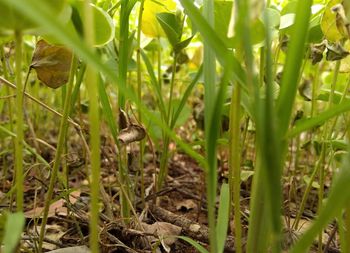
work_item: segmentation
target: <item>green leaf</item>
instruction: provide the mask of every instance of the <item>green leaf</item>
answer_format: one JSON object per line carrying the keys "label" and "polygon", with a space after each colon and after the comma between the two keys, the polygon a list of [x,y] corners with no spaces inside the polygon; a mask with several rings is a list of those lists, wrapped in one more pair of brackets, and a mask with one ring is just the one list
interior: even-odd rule
{"label": "green leaf", "polygon": [[251,170],[242,170],[241,173],[240,178],[241,176],[241,181],[244,182],[246,182],[250,177],[254,175],[255,172]]}
{"label": "green leaf", "polygon": [[23,213],[21,212],[17,212],[19,213],[12,213],[7,215],[7,218],[5,228],[5,232],[2,244],[3,244],[3,252],[6,253],[10,253],[15,252],[16,247],[21,237],[21,234],[23,230],[25,222],[25,218]]}
{"label": "green leaf", "polygon": [[166,12],[162,12],[164,13],[160,13],[156,14],[157,19],[159,23],[164,31],[169,41],[173,48],[180,42],[182,30],[177,18],[175,14]]}
{"label": "green leaf", "polygon": [[277,103],[277,112],[280,135],[284,136],[288,129],[291,118],[292,110],[298,86],[301,66],[305,55],[305,43],[307,39],[309,19],[311,14],[311,10],[312,0],[304,0],[298,2],[296,18],[294,27],[287,53],[287,57],[286,57],[282,79],[280,94]]}
{"label": "green leaf", "polygon": [[[91,4],[93,8],[94,22],[94,28],[93,26],[95,37],[94,42],[95,42],[94,46],[102,46],[106,44],[112,40],[114,38],[115,32],[113,21],[111,17],[101,8]],[[78,1],[76,7],[78,9],[80,20],[83,20],[83,1]],[[82,21],[74,21],[78,24]]]}
{"label": "green leaf", "polygon": [[[37,27],[37,25],[26,17],[24,16],[11,6],[5,5],[0,1],[0,30],[2,29],[1,28],[15,30],[22,30],[29,29]],[[66,1],[62,0],[51,0],[46,2],[55,10],[55,14],[58,14],[62,9]]]}
{"label": "green leaf", "polygon": [[280,20],[281,16],[277,9],[270,8],[266,8],[263,15],[267,15],[268,16],[269,24],[270,27],[278,28],[280,24]]}
{"label": "green leaf", "polygon": [[252,33],[251,36],[251,41],[252,45],[256,45],[261,43],[264,41],[265,37],[265,27],[263,22],[259,19],[254,19],[256,20],[252,21],[251,28]]}
{"label": "green leaf", "polygon": [[233,44],[233,38],[228,38],[227,35],[229,25],[231,17],[232,1],[215,1],[214,3],[215,31],[220,38],[222,39],[227,46]]}
{"label": "green leaf", "polygon": [[221,38],[217,33],[208,23],[203,17],[200,12],[195,6],[192,1],[188,0],[179,0],[185,9],[185,11],[191,19],[191,20],[203,37],[208,44],[214,51],[218,60],[222,66],[227,66],[230,60],[234,70],[230,73],[232,79],[233,79],[239,83],[245,91],[247,90],[246,83],[246,71],[242,67],[240,63],[230,50],[228,50],[226,45]]}
{"label": "green leaf", "polygon": [[[305,174],[303,178],[304,182],[308,185],[309,184],[311,179],[310,176],[306,175]],[[312,183],[312,187],[318,189],[320,188],[320,186],[318,182],[314,181]]]}
{"label": "green leaf", "polygon": [[316,43],[321,42],[323,38],[323,33],[321,27],[321,21],[322,15],[318,15],[312,19],[309,26],[309,42]]}
{"label": "green leaf", "polygon": [[150,78],[150,82],[157,96],[157,99],[158,107],[160,111],[162,117],[166,118],[166,111],[164,102],[160,86],[159,85],[153,69],[153,67],[145,52],[142,50],[141,49],[141,54],[142,58],[146,65],[147,70]]}
{"label": "green leaf", "polygon": [[295,13],[287,13],[289,14],[284,14],[286,15],[281,16],[279,29],[282,30],[290,27],[294,24],[295,18]]}
{"label": "green leaf", "polygon": [[190,37],[180,42],[175,45],[174,50],[175,52],[179,52],[183,49],[187,47],[191,41],[192,40],[193,36]]}
{"label": "green leaf", "polygon": [[229,185],[227,184],[222,184],[221,189],[219,207],[218,211],[217,226],[217,248],[219,253],[223,252],[227,235],[227,231],[229,222],[229,208],[230,202]]}
{"label": "green leaf", "polygon": [[284,15],[290,13],[296,13],[297,5],[297,1],[295,0],[290,0],[292,1],[288,1],[286,5],[282,8],[281,13],[281,15]]}
{"label": "green leaf", "polygon": [[99,77],[98,84],[99,96],[101,103],[102,107],[102,111],[107,121],[109,127],[111,131],[113,139],[114,139],[115,143],[118,143],[118,128],[116,124],[115,115],[114,115],[111,107],[111,103],[109,102],[109,98],[106,91],[106,88],[102,79],[100,75]]}
{"label": "green leaf", "polygon": [[298,121],[293,129],[291,129],[287,136],[289,137],[293,137],[302,132],[322,124],[329,119],[340,114],[350,110],[350,103],[347,101],[345,101],[340,104],[332,106],[331,108],[326,111],[321,113],[315,117],[313,118]]}
{"label": "green leaf", "polygon": [[203,70],[202,66],[201,66],[197,73],[195,77],[187,88],[182,97],[178,107],[174,114],[171,124],[171,128],[173,128],[175,125],[180,115],[182,110],[184,107],[186,102],[192,91],[194,87],[197,83],[202,74],[202,70]]}
{"label": "green leaf", "polygon": [[192,239],[188,237],[182,236],[178,236],[177,238],[181,239],[192,245],[194,247],[201,253],[209,253],[209,251],[207,250],[197,242]]}

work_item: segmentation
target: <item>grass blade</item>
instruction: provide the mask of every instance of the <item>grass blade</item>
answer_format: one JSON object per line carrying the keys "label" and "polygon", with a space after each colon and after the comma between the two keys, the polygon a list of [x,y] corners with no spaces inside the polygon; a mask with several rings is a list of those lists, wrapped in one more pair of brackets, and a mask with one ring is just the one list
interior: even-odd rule
{"label": "grass blade", "polygon": [[226,67],[228,62],[231,61],[232,66],[234,71],[232,71],[233,78],[241,84],[243,89],[246,90],[246,85],[245,87],[246,80],[245,71],[242,67],[240,63],[233,54],[227,47],[214,30],[203,17],[200,12],[195,6],[192,1],[188,0],[179,0],[185,9],[186,12],[207,43],[214,51],[217,57],[217,58],[221,65]]}
{"label": "grass blade", "polygon": [[222,184],[221,189],[220,199],[219,206],[217,222],[217,249],[219,253],[223,252],[227,235],[228,226],[229,222],[229,213],[230,197],[229,188],[228,184]]}
{"label": "grass blade", "polygon": [[188,98],[190,95],[194,87],[197,83],[199,79],[202,74],[203,70],[202,66],[201,66],[198,71],[196,75],[187,88],[182,97],[179,105],[172,119],[171,126],[171,130],[175,126],[176,122],[184,107]]}
{"label": "grass blade", "polygon": [[166,113],[165,105],[164,103],[163,96],[161,91],[161,87],[160,87],[154,72],[153,69],[153,67],[149,59],[143,50],[140,49],[142,58],[146,65],[147,70],[150,78],[150,82],[154,90],[157,95],[157,100],[159,109],[162,115],[165,119],[167,118]]}
{"label": "grass blade", "polygon": [[98,86],[100,101],[102,106],[102,110],[104,114],[106,119],[115,143],[118,143],[118,130],[115,119],[116,118],[113,114],[113,113],[105,87],[103,82],[101,76],[99,76]]}
{"label": "grass blade", "polygon": [[178,238],[183,240],[187,242],[197,249],[200,253],[209,253],[209,251],[207,250],[201,245],[192,239],[188,237],[182,236],[178,236]]}
{"label": "grass blade", "polygon": [[288,49],[283,73],[280,94],[277,103],[277,113],[279,121],[279,128],[280,136],[283,136],[287,131],[290,121],[292,113],[292,109],[294,102],[300,76],[300,71],[305,54],[306,46],[306,42],[308,34],[309,21],[311,13],[312,0],[304,0],[302,1],[298,1],[295,22],[294,28]]}
{"label": "grass blade", "polygon": [[346,112],[350,110],[350,103],[347,101],[343,102],[343,103],[336,105],[333,106],[329,109],[312,118],[301,120],[297,122],[295,127],[288,132],[287,137],[291,138],[299,134],[304,131],[308,130],[312,128],[320,125],[332,118]]}
{"label": "grass blade", "polygon": [[14,252],[21,237],[21,234],[25,224],[25,218],[23,213],[22,212],[19,212],[15,213],[7,214],[7,218],[4,230],[4,235],[2,243],[3,245],[3,252],[6,253],[10,253]]}
{"label": "grass blade", "polygon": [[312,244],[314,239],[325,226],[334,218],[339,215],[342,209],[349,203],[350,195],[350,187],[348,187],[350,180],[350,172],[349,168],[350,164],[350,151],[345,159],[341,170],[334,180],[333,185],[330,191],[328,199],[325,205],[321,211],[311,227],[307,231],[296,243],[290,252],[293,253],[309,252],[308,249]]}

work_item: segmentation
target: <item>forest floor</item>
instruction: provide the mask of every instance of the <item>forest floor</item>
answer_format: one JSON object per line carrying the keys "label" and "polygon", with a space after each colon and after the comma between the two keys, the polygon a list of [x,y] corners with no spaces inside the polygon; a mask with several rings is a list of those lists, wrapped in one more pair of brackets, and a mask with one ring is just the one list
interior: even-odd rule
{"label": "forest floor", "polygon": [[[158,153],[153,155],[151,151],[146,148],[144,170],[144,181],[146,196],[144,204],[141,199],[141,179],[138,167],[138,144],[133,144],[129,152],[129,170],[131,181],[136,183],[131,187],[134,191],[135,195],[132,200],[135,209],[131,211],[131,218],[127,222],[120,217],[120,189],[118,179],[116,153],[113,141],[107,136],[101,136],[102,143],[101,154],[101,192],[100,243],[102,252],[168,252],[189,253],[198,251],[182,240],[169,237],[171,235],[182,235],[187,236],[199,242],[204,246],[208,246],[208,231],[206,201],[205,176],[203,171],[193,159],[178,151],[174,153],[169,163],[169,174],[163,188],[155,194],[154,189],[154,181],[156,169],[159,165]],[[54,199],[50,207],[44,245],[44,251],[49,251],[83,245],[88,245],[89,211],[89,175],[84,149],[78,136],[71,130],[66,156],[63,162],[67,167],[61,167],[61,172],[67,171],[67,179],[62,172],[56,185]],[[26,227],[22,237],[21,246],[24,252],[31,252],[35,250],[50,173],[47,169],[43,169],[30,153],[25,156],[26,169],[25,196],[25,207]],[[292,199],[289,191],[291,183],[283,182],[285,199],[291,200],[286,202],[284,211],[285,231],[284,247],[287,249],[300,232],[306,229],[316,215],[317,197],[317,191],[312,191],[301,221],[301,228],[299,232],[289,229],[298,210],[302,192],[295,192]],[[13,157],[9,155],[4,160],[0,162],[0,166],[9,168],[3,176],[0,199],[2,208],[8,208],[11,202],[6,193],[11,192],[13,173]],[[242,181],[241,190],[241,206],[243,234],[243,242],[246,242],[249,213],[249,204],[252,176]],[[46,144],[34,143],[43,158],[49,162],[53,160],[56,142],[56,133],[49,131],[46,135]],[[323,242],[326,252],[339,252],[338,239],[335,226],[331,225],[325,232]],[[227,155],[223,148],[218,154],[219,176],[219,185],[228,180]],[[234,252],[233,222],[231,222],[224,252]],[[251,144],[244,149],[245,164],[251,164],[254,159],[254,151]],[[61,253],[78,252],[76,248],[71,251],[60,251]],[[89,252],[85,247],[81,253]],[[151,251],[155,244],[157,251]],[[65,181],[69,186],[65,187]]]}

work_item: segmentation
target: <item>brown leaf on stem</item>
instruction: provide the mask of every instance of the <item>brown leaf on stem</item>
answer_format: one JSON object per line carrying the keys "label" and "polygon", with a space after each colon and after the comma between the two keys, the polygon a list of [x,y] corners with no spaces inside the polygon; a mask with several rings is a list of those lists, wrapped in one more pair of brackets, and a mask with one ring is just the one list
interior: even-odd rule
{"label": "brown leaf on stem", "polygon": [[146,131],[145,130],[142,126],[134,124],[131,124],[126,128],[120,131],[118,136],[118,140],[124,145],[126,145],[130,143],[144,139],[146,135]]}
{"label": "brown leaf on stem", "polygon": [[72,57],[72,52],[64,46],[60,46],[48,44],[45,40],[39,40],[36,45],[32,60],[30,67],[36,69],[38,79],[48,86],[55,89],[67,83],[68,82],[71,63]]}

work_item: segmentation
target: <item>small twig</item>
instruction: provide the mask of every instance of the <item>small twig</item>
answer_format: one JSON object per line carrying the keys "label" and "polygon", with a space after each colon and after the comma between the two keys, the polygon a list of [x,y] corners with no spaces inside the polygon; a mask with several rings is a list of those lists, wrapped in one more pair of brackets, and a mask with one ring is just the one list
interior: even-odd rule
{"label": "small twig", "polygon": [[[183,234],[191,238],[205,243],[209,243],[209,229],[207,226],[198,223],[179,215],[177,215],[167,210],[155,205],[151,205],[150,210],[154,216],[158,219],[178,226],[182,228]],[[232,236],[228,236],[225,243],[225,252],[235,252],[234,245],[234,239]]]}
{"label": "small twig", "polygon": [[[48,106],[44,103],[32,96],[26,92],[24,92],[24,95],[41,106],[60,117],[62,117],[62,114],[60,113]],[[6,85],[11,88],[16,89],[17,89],[16,85],[15,85],[2,77],[0,77],[0,83],[2,83]],[[72,120],[73,119],[68,118],[68,122],[75,126],[76,128],[80,129],[80,125]]]}
{"label": "small twig", "polygon": [[[166,187],[168,188],[163,188],[163,189],[155,193],[148,195],[145,199],[146,202],[152,200],[156,199],[157,197],[162,196],[170,192],[172,192],[178,189],[175,188],[177,187]],[[141,204],[142,202],[142,200],[141,200],[137,202],[137,206]]]}
{"label": "small twig", "polygon": [[132,249],[127,246],[117,238],[110,233],[108,232],[106,232],[106,234],[108,238],[108,239],[117,244],[117,245],[114,246],[119,246],[124,248],[127,252],[132,253],[137,253],[139,252]]}
{"label": "small twig", "polygon": [[13,95],[2,96],[1,95],[0,100],[3,99],[7,99],[14,98],[17,96],[15,94]]}
{"label": "small twig", "polygon": [[[64,248],[68,246],[64,244],[59,242],[56,240],[52,240],[48,238],[44,238],[43,240],[44,242],[52,244],[57,246],[61,248]],[[38,238],[39,237],[28,236],[25,235],[24,237],[23,235],[21,239],[25,241],[29,241],[36,240],[37,242]]]}
{"label": "small twig", "polygon": [[331,232],[331,234],[330,234],[326,244],[324,248],[324,252],[327,253],[329,248],[330,248],[330,245],[336,234],[338,226],[338,224],[336,223]]}

